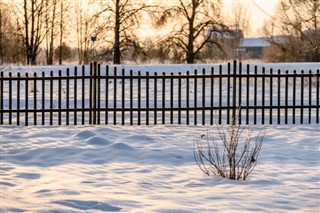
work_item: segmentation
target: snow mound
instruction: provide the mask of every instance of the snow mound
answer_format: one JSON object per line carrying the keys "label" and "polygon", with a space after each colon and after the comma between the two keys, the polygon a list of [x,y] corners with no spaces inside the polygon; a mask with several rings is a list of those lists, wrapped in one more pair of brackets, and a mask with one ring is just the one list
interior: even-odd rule
{"label": "snow mound", "polygon": [[87,130],[83,131],[75,135],[76,138],[86,139],[91,137],[95,136],[95,133],[94,133],[90,131]]}
{"label": "snow mound", "polygon": [[86,143],[91,145],[98,146],[109,145],[112,143],[106,139],[105,139],[101,137],[95,136],[93,137],[92,137],[86,140]]}

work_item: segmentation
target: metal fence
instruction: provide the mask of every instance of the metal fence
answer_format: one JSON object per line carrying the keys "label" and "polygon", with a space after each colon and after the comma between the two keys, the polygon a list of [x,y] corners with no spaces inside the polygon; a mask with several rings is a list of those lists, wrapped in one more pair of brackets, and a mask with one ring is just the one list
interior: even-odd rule
{"label": "metal fence", "polygon": [[139,72],[135,73],[131,70],[120,70],[116,67],[110,71],[108,66],[103,67],[95,62],[91,64],[89,70],[84,66],[70,70],[45,73],[0,73],[0,125],[82,125],[87,124],[140,125],[175,124],[197,125],[228,124],[235,122],[242,124],[297,124],[314,123],[319,124],[320,99],[319,90],[319,70],[294,72],[261,69],[259,71],[256,65],[251,71],[250,66],[235,62],[224,69],[220,64],[218,70],[195,70],[191,72],[179,73],[160,73]]}

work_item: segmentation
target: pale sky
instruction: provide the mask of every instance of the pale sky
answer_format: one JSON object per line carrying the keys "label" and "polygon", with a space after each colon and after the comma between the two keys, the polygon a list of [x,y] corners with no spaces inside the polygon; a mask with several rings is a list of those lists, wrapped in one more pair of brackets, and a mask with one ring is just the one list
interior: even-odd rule
{"label": "pale sky", "polygon": [[256,37],[261,36],[258,31],[262,28],[264,21],[274,15],[274,11],[280,1],[281,0],[222,0],[224,5],[224,8],[228,14],[228,12],[232,12],[232,5],[238,2],[242,4],[247,8],[247,12],[249,16],[249,21],[251,30],[248,35],[248,36],[252,37]]}

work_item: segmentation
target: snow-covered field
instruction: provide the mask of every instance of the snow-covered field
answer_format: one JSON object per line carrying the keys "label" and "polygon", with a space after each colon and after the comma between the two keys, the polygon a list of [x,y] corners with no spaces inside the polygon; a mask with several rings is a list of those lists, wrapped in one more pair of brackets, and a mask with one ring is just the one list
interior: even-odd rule
{"label": "snow-covered field", "polygon": [[149,127],[103,126],[35,127],[1,127],[1,212],[106,212],[111,211],[134,212],[320,212],[320,140],[319,125],[296,126],[278,126],[254,127],[255,133],[262,128],[266,133],[259,159],[260,163],[246,181],[233,181],[218,177],[210,178],[201,173],[194,161],[192,147],[193,137],[206,133],[208,128],[215,132],[214,127],[192,126],[153,126]]}
{"label": "snow-covered field", "polygon": [[[266,134],[256,168],[246,181],[234,181],[217,177],[207,177],[198,168],[193,157],[193,138],[206,133],[208,129],[215,134],[215,126],[184,126],[170,125],[148,126],[38,126],[30,127],[0,126],[1,157],[0,172],[0,212],[144,212],[320,212],[320,124],[296,125],[250,126],[256,135],[260,130]],[[320,64],[300,65],[296,69],[315,70]],[[12,71],[18,71],[16,67],[6,67]],[[166,70],[160,66],[154,71]],[[287,69],[278,65],[274,68]]]}

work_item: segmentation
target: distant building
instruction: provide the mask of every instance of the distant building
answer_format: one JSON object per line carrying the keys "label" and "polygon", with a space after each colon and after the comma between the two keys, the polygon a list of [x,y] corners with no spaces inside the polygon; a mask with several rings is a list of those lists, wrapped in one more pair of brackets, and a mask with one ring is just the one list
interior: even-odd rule
{"label": "distant building", "polygon": [[236,53],[237,51],[238,58],[240,54],[242,56],[241,58],[261,59],[263,58],[264,49],[272,45],[271,44],[266,38],[241,38]]}
{"label": "distant building", "polygon": [[228,30],[211,30],[209,34],[210,38],[214,40],[222,40],[220,39],[228,40],[239,39],[244,37],[243,34],[244,33],[240,30],[235,30],[232,29]]}
{"label": "distant building", "polygon": [[209,36],[211,41],[212,41],[219,44],[220,48],[222,48],[222,50],[217,50],[217,48],[209,47],[207,48],[211,49],[211,53],[214,58],[220,59],[222,58],[227,59],[234,58],[235,56],[235,51],[238,46],[241,38],[242,40],[243,36],[244,36],[242,30],[228,29],[226,30],[213,30],[209,31]]}

